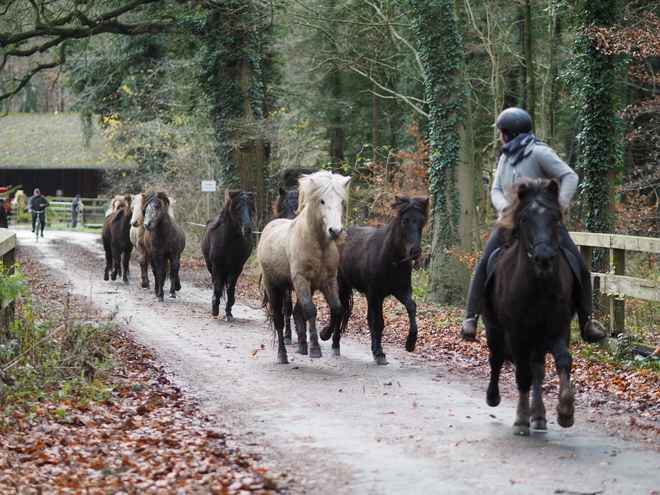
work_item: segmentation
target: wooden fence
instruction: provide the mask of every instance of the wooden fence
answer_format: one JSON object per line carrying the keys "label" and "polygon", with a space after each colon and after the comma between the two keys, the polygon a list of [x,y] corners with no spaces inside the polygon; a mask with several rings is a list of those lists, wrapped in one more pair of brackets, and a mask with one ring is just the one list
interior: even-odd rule
{"label": "wooden fence", "polygon": [[[12,268],[16,261],[15,249],[16,247],[16,234],[8,229],[0,228],[0,258],[4,266],[9,269],[11,274]],[[4,329],[9,322],[9,321],[13,320],[14,310],[14,306],[13,301],[5,300],[0,300],[0,329]]]}
{"label": "wooden fence", "polygon": [[[105,214],[110,204],[110,198],[80,198],[84,206],[83,212],[78,218],[78,223],[85,227],[98,228],[102,226]],[[46,212],[47,219],[47,223],[62,223],[70,225],[72,218],[71,213],[73,198],[61,197],[48,197],[50,205]],[[12,205],[12,210],[10,216],[11,220],[14,224],[31,222],[31,215],[26,211],[24,206],[20,206]]]}
{"label": "wooden fence", "polygon": [[660,253],[660,239],[619,235],[578,232],[570,232],[571,236],[580,249],[587,264],[590,268],[593,248],[604,248],[609,250],[610,268],[607,273],[600,273],[592,272],[594,291],[598,291],[606,296],[609,301],[610,325],[609,332],[613,337],[625,332],[625,298],[637,298],[651,301],[660,302],[660,281],[656,281],[626,276],[626,255],[631,252],[649,253],[656,254]]}

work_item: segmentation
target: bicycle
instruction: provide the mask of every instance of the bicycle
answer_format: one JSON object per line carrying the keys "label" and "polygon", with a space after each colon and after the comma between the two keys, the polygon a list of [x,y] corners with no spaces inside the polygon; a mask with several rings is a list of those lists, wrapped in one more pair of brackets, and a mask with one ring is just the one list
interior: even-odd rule
{"label": "bicycle", "polygon": [[41,237],[43,237],[42,222],[45,228],[46,223],[45,218],[45,210],[35,212],[31,209],[28,209],[28,212],[32,214],[36,213],[34,228],[34,232],[36,237],[36,241],[39,242],[40,232],[41,230]]}

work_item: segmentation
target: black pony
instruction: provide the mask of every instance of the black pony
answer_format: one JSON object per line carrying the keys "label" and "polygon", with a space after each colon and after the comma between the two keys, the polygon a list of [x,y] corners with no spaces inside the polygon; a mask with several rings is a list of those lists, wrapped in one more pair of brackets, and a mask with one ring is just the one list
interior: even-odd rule
{"label": "black pony", "polygon": [[[298,208],[299,194],[297,190],[286,190],[279,187],[279,196],[273,206],[275,218],[295,219]],[[293,310],[291,291],[287,291],[284,297],[284,308],[283,308],[285,320],[284,339],[284,344],[292,344],[291,317]]]}
{"label": "black pony", "polygon": [[291,219],[296,218],[298,207],[299,194],[297,190],[286,190],[282,188],[279,188],[279,196],[273,205],[273,209],[275,218],[282,218]]}
{"label": "black pony", "polygon": [[[106,216],[102,228],[102,240],[105,253],[106,263],[104,274],[104,280],[116,280],[118,274],[122,274],[122,264],[123,266],[123,280],[124,284],[129,284],[129,263],[133,245],[130,239],[130,222],[132,213],[131,206],[131,195],[124,196],[125,204],[122,208]],[[108,274],[112,268],[111,275]]]}
{"label": "black pony", "polygon": [[[530,428],[544,433],[547,429],[546,413],[542,398],[542,384],[545,373],[545,355],[552,353],[559,378],[558,423],[563,427],[571,427],[574,421],[574,395],[570,379],[572,358],[569,352],[570,324],[575,311],[572,297],[573,275],[568,261],[560,245],[557,229],[562,219],[562,212],[559,201],[559,186],[557,181],[539,180],[515,183],[510,194],[513,204],[499,223],[498,234],[506,244],[496,263],[494,275],[487,288],[485,305],[482,316],[486,328],[491,376],[487,392],[487,403],[494,407],[500,403],[499,376],[505,359],[511,361],[516,365],[516,380],[519,396],[514,432],[518,435],[530,435]],[[531,410],[529,401],[530,387],[532,391]]]}
{"label": "black pony", "polygon": [[346,243],[340,247],[340,262],[338,272],[339,297],[342,304],[343,314],[340,327],[335,328],[325,327],[320,336],[324,341],[333,336],[332,349],[333,355],[340,355],[340,333],[345,329],[352,310],[352,288],[366,295],[368,303],[368,312],[367,316],[371,337],[373,357],[378,364],[388,364],[382,348],[382,337],[384,326],[382,306],[385,298],[390,295],[395,296],[406,307],[410,321],[410,328],[406,343],[406,350],[413,352],[417,338],[416,305],[412,298],[411,276],[412,272],[412,261],[421,255],[421,243],[422,231],[429,218],[429,198],[417,197],[410,199],[403,195],[397,195],[393,206],[395,213],[382,228],[376,229],[369,227],[354,227],[349,229]]}
{"label": "black pony", "polygon": [[165,191],[146,193],[142,199],[141,207],[144,218],[143,225],[145,229],[144,236],[144,245],[154,276],[155,294],[158,301],[162,302],[164,298],[164,286],[166,278],[170,277],[170,298],[176,298],[176,292],[181,289],[179,274],[181,252],[185,249],[186,241],[184,232],[169,212],[171,204],[170,198]]}
{"label": "black pony", "polygon": [[219,313],[219,304],[225,290],[227,298],[225,310],[225,321],[234,321],[231,310],[235,302],[235,287],[244,265],[253,250],[252,229],[252,220],[255,214],[255,194],[251,192],[243,192],[239,190],[229,191],[229,198],[216,218],[208,221],[201,238],[201,246],[208,270],[211,274],[214,287],[214,293],[212,299],[212,315],[216,317]]}

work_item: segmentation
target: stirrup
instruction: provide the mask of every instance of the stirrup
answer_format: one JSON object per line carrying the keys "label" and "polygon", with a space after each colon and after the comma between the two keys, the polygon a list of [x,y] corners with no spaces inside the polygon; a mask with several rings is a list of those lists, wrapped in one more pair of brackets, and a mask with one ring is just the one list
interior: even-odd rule
{"label": "stirrup", "polygon": [[477,318],[467,318],[464,322],[462,326],[460,331],[460,335],[464,340],[471,341],[477,341],[476,337],[477,325]]}
{"label": "stirrup", "polygon": [[606,331],[603,325],[597,320],[593,318],[589,318],[585,324],[582,335],[585,342],[590,343],[596,343],[601,341],[607,337]]}

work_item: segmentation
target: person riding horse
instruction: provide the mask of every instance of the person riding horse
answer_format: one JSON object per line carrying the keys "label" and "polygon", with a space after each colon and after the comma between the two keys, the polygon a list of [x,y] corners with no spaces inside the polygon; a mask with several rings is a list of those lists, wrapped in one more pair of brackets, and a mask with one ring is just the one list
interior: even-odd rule
{"label": "person riding horse", "polygon": [[[532,131],[533,125],[530,115],[524,109],[513,107],[501,112],[494,125],[500,129],[501,154],[491,189],[491,199],[500,216],[511,204],[506,192],[514,182],[524,178],[542,178],[558,180],[561,186],[559,199],[562,207],[567,210],[578,183],[578,175],[547,145],[537,139]],[[573,290],[581,336],[587,342],[591,343],[603,340],[606,336],[603,326],[592,317],[593,307],[591,277],[589,270],[577,247],[571,238],[566,227],[562,224],[559,229],[561,246],[572,253],[579,266],[579,280],[576,279]],[[488,263],[491,254],[504,244],[498,237],[496,228],[492,232],[486,245],[480,262],[475,269],[469,289],[465,320],[460,331],[460,336],[466,340],[472,341],[476,340],[477,321],[483,305]]]}

